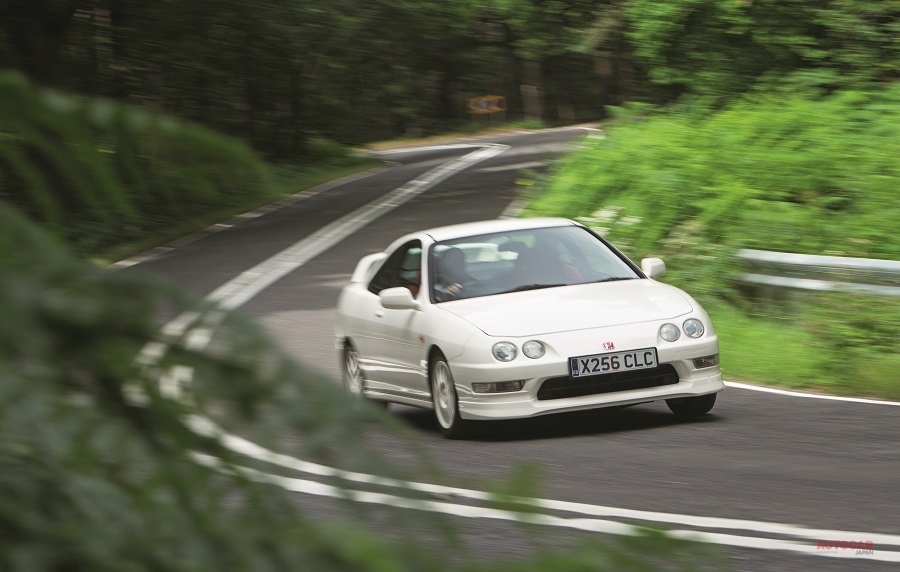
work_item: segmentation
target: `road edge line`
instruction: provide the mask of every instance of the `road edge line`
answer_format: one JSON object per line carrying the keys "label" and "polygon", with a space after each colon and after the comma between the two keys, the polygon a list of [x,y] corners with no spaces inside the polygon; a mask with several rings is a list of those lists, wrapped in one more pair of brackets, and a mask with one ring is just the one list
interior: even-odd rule
{"label": "road edge line", "polygon": [[742,389],[793,397],[857,403],[875,405],[879,405],[900,406],[900,402],[894,401],[831,395],[827,394],[819,394],[788,390],[739,382],[725,381],[726,387],[738,389]]}

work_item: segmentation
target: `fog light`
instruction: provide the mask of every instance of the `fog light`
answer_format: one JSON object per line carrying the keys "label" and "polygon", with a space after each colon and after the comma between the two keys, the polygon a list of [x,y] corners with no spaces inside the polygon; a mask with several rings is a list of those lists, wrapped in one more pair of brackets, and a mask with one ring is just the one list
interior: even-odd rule
{"label": "fog light", "polygon": [[484,383],[478,382],[472,383],[473,392],[478,393],[497,393],[518,391],[522,389],[524,385],[524,381],[508,381],[504,382],[494,382]]}
{"label": "fog light", "polygon": [[692,359],[695,369],[699,369],[711,367],[719,365],[719,354],[712,355]]}

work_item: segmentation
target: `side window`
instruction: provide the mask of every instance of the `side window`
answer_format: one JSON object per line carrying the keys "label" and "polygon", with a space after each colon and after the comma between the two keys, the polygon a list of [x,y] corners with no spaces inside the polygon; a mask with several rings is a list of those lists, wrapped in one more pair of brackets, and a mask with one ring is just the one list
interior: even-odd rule
{"label": "side window", "polygon": [[417,241],[416,244],[407,250],[405,255],[402,260],[399,271],[399,283],[395,285],[408,287],[413,297],[417,296],[421,282],[421,266],[422,250]]}
{"label": "side window", "polygon": [[409,288],[414,298],[418,293],[421,280],[421,260],[422,250],[420,241],[415,240],[401,246],[390,255],[371,281],[368,288],[372,293],[377,294],[387,288],[402,286]]}

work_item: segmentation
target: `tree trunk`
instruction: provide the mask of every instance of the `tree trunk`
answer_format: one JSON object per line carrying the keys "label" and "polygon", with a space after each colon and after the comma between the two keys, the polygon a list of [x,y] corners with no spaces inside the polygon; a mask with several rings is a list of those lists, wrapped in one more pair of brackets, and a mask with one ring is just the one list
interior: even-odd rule
{"label": "tree trunk", "polygon": [[529,120],[542,120],[542,91],[541,62],[534,60],[524,61],[524,82],[520,87],[523,103],[525,118]]}
{"label": "tree trunk", "polygon": [[30,0],[12,2],[6,11],[14,16],[4,24],[11,38],[11,43],[24,72],[39,84],[54,85],[57,79],[57,65],[60,59],[60,51],[72,18],[77,9],[78,2],[73,0],[69,2],[62,8],[54,10],[43,7]]}
{"label": "tree trunk", "polygon": [[569,92],[571,84],[567,66],[570,61],[563,55],[559,55],[554,58],[552,84],[554,88],[556,110],[558,119],[563,122],[567,123],[571,123],[575,121],[576,116]]}
{"label": "tree trunk", "polygon": [[599,52],[596,56],[594,64],[594,69],[599,81],[598,92],[601,109],[605,117],[605,106],[613,104],[613,92],[615,91],[614,80],[615,82],[614,74],[613,55],[608,52]]}

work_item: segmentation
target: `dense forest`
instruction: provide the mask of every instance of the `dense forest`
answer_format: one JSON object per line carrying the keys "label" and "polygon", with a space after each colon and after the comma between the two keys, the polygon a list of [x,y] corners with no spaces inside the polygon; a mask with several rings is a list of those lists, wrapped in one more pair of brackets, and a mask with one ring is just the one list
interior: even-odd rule
{"label": "dense forest", "polygon": [[267,157],[302,158],[312,137],[354,144],[398,136],[434,133],[467,122],[466,98],[490,93],[506,97],[509,119],[540,119],[551,124],[604,117],[605,107],[626,101],[671,102],[688,93],[720,100],[763,84],[788,83],[832,89],[874,81],[890,81],[898,77],[900,7],[896,3],[865,0],[341,0],[335,2],[196,0],[189,2],[143,2],[136,0],[3,0],[0,4],[0,64],[23,71],[33,82],[80,94],[106,97],[170,113],[244,139]]}

